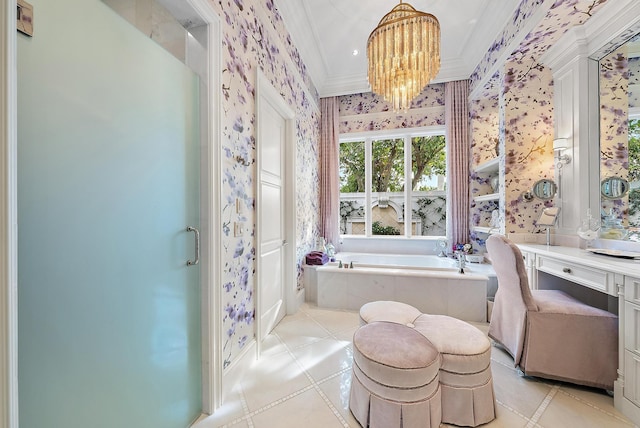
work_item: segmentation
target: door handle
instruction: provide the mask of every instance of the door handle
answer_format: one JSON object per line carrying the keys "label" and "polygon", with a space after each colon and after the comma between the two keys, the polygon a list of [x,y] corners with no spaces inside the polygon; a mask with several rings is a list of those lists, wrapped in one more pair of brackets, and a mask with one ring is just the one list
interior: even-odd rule
{"label": "door handle", "polygon": [[190,226],[188,226],[186,230],[186,231],[190,232],[194,232],[195,238],[195,259],[193,260],[188,260],[187,263],[188,266],[193,266],[198,264],[199,263],[200,253],[200,235],[198,229]]}

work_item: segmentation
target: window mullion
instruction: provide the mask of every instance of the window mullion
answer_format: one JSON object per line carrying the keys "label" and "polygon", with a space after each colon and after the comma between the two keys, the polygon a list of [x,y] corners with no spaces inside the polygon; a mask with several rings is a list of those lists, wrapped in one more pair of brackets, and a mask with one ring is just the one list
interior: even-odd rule
{"label": "window mullion", "polygon": [[365,236],[370,237],[372,236],[372,210],[371,212],[372,199],[372,139],[368,137],[365,141],[365,211]]}

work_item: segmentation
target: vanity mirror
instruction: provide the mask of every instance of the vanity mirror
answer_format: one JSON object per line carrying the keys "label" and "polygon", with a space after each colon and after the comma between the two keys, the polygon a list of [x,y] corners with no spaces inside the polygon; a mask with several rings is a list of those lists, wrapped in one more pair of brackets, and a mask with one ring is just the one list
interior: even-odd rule
{"label": "vanity mirror", "polygon": [[553,199],[557,191],[557,187],[554,181],[549,179],[542,179],[535,182],[533,186],[531,192],[535,197],[541,200],[545,201]]}
{"label": "vanity mirror", "polygon": [[601,190],[601,197],[605,199],[619,199],[625,197],[629,191],[630,184],[626,179],[619,177],[608,177],[602,180],[600,188]]}
{"label": "vanity mirror", "polygon": [[600,136],[600,209],[604,219],[615,219],[631,232],[630,237],[634,236],[634,229],[640,228],[640,34],[636,34],[619,46],[598,59],[598,84],[599,90],[598,101]]}

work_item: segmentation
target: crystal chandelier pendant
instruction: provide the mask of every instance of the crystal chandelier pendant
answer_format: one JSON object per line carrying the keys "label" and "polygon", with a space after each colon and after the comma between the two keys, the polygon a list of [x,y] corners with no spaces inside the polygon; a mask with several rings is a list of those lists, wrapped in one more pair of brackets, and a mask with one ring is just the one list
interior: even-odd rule
{"label": "crystal chandelier pendant", "polygon": [[412,101],[438,74],[440,67],[440,26],[436,17],[431,14],[418,11],[410,5],[401,2],[382,18],[369,37],[367,45],[368,67],[368,79],[373,92],[380,95],[392,105],[394,110],[408,110]]}

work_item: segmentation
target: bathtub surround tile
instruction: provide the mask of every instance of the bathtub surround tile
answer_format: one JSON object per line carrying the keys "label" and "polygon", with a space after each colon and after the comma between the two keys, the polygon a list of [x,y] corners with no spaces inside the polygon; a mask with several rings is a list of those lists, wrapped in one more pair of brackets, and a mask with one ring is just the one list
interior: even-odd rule
{"label": "bathtub surround tile", "polygon": [[[244,377],[243,381],[215,414],[196,423],[192,428],[235,427],[266,428],[279,427],[330,428],[359,427],[348,408],[351,377],[351,337],[357,327],[358,315],[355,311],[327,310],[305,302],[296,316],[288,317],[274,330],[267,349],[283,351],[263,356]],[[600,391],[571,385],[518,376],[510,356],[503,350],[494,346],[492,350],[492,369],[497,401],[497,419],[482,427],[499,428],[608,427],[628,427],[632,424],[613,407],[613,399]],[[471,323],[486,333],[488,324],[484,323]]]}
{"label": "bathtub surround tile", "polygon": [[[480,322],[486,320],[486,314],[487,284],[487,280],[474,280],[458,278],[456,279],[447,279],[447,314],[456,318],[468,321]],[[460,276],[466,275],[462,273]]]}
{"label": "bathtub surround tile", "polygon": [[[419,309],[422,313],[433,314],[446,314],[448,305],[446,286],[442,286],[440,282],[433,281],[426,277],[423,284],[417,283],[415,278],[404,277],[397,280],[396,296],[396,300],[410,304]],[[425,290],[428,286],[428,299],[425,298]]]}
{"label": "bathtub surround tile", "polygon": [[355,274],[350,276],[347,288],[347,303],[346,308],[350,310],[357,310],[362,306],[372,300],[372,296],[376,296],[375,300],[395,300],[395,288],[396,278],[388,275],[364,274],[365,275]]}
{"label": "bathtub surround tile", "polygon": [[486,320],[487,276],[469,273],[460,274],[454,269],[385,268],[375,267],[357,267],[353,269],[338,268],[334,266],[325,266],[317,270],[317,306],[324,308],[339,308],[356,311],[363,305],[371,301],[392,300],[411,304],[424,313],[448,315],[467,321],[481,322]]}
{"label": "bathtub surround tile", "polygon": [[347,291],[348,277],[340,272],[334,272],[323,269],[319,269],[317,275],[318,279],[318,283],[331,284],[331,288],[323,287],[317,289],[317,302],[320,307],[327,308],[347,308]]}

